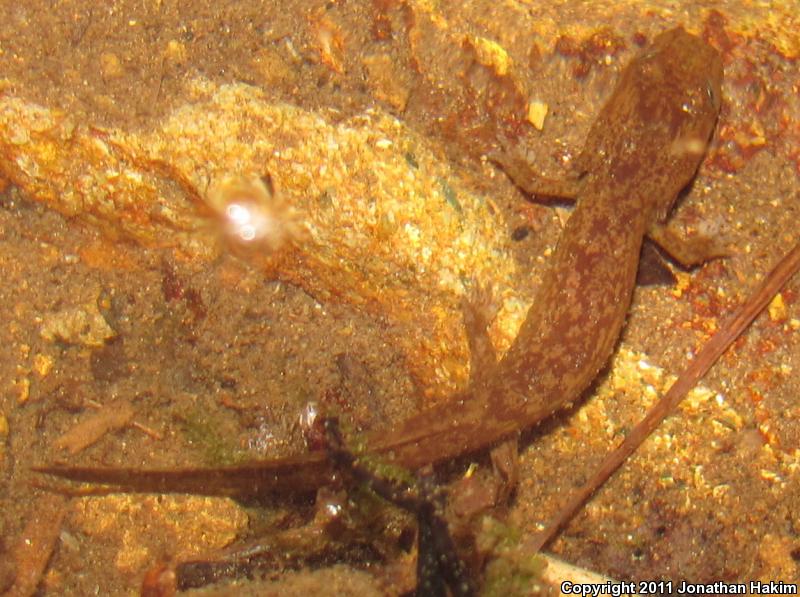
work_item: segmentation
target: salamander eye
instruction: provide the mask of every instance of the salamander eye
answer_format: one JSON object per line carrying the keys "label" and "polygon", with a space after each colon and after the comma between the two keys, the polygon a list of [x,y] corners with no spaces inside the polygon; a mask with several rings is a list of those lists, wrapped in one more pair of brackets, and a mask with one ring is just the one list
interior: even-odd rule
{"label": "salamander eye", "polygon": [[714,87],[711,80],[707,80],[706,85],[706,92],[710,101],[715,108],[719,108],[719,99],[714,91]]}
{"label": "salamander eye", "polygon": [[656,48],[651,48],[644,51],[640,56],[640,60],[647,61],[654,59],[661,52]]}

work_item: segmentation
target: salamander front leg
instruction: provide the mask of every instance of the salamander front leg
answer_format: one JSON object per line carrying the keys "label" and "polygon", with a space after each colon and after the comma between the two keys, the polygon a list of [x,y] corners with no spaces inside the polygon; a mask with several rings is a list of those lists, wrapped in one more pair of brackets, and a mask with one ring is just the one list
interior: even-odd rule
{"label": "salamander front leg", "polygon": [[712,260],[729,256],[730,252],[726,250],[721,242],[717,239],[703,235],[688,237],[682,233],[673,225],[656,223],[648,231],[648,237],[658,244],[661,248],[681,265],[688,269]]}
{"label": "salamander front leg", "polygon": [[487,157],[502,169],[515,185],[529,195],[541,200],[548,199],[571,203],[574,203],[578,196],[583,182],[577,176],[563,179],[553,179],[540,176],[531,166],[529,161],[511,152],[504,153],[494,152]]}

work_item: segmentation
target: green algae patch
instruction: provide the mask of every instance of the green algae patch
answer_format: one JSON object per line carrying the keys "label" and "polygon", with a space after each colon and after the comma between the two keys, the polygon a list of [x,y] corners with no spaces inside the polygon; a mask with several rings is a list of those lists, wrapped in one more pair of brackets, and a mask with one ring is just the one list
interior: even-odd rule
{"label": "green algae patch", "polygon": [[510,595],[520,595],[533,593],[535,587],[542,584],[542,575],[547,565],[546,561],[540,555],[531,553],[524,547],[521,531],[487,516],[482,520],[482,527],[477,538],[478,549],[488,554],[492,559],[486,567],[483,587],[480,595],[486,597],[504,597]]}
{"label": "green algae patch", "polygon": [[203,456],[204,463],[209,466],[227,466],[240,463],[248,459],[246,452],[240,448],[230,438],[223,430],[228,428],[228,422],[221,420],[217,417],[211,416],[206,412],[202,412],[200,408],[193,408],[182,416],[182,429],[185,439],[193,446],[199,449]]}

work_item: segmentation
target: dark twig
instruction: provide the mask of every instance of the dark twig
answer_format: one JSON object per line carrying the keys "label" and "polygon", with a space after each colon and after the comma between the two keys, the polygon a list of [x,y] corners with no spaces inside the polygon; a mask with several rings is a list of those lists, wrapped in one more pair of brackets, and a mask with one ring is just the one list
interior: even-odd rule
{"label": "dark twig", "polygon": [[329,457],[335,466],[348,472],[359,482],[363,483],[385,500],[415,515],[418,523],[418,552],[416,597],[437,597],[446,595],[447,588],[455,597],[468,597],[476,594],[475,584],[469,576],[465,565],[458,554],[446,521],[441,513],[443,509],[443,494],[430,485],[431,479],[423,479],[418,486],[391,479],[382,478],[361,465],[351,451],[347,449],[336,419],[330,418],[323,422],[327,440],[325,447]]}

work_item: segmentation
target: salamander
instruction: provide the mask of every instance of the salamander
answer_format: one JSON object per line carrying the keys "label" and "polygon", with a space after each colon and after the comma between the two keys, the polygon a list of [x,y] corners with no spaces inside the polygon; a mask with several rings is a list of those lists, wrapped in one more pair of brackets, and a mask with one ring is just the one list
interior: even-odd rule
{"label": "salamander", "polygon": [[[656,238],[663,237],[661,225],[679,192],[691,181],[702,159],[719,112],[722,63],[717,51],[679,27],[658,36],[651,46],[625,68],[612,94],[592,126],[577,164],[580,176],[571,183],[577,204],[563,231],[530,311],[513,343],[486,382],[461,397],[411,418],[382,441],[397,451],[402,443],[402,463],[412,467],[473,451],[538,422],[579,397],[609,359],[624,323],[633,292],[641,245],[645,234],[653,230]],[[526,173],[525,164],[509,163],[506,170],[527,190],[537,192],[536,180]]]}
{"label": "salamander", "polygon": [[[367,437],[367,451],[411,470],[486,448],[538,423],[580,396],[608,361],[622,329],[631,300],[643,238],[648,234],[686,262],[701,260],[703,245],[680,245],[663,224],[679,192],[690,182],[703,158],[720,110],[722,62],[718,51],[680,27],[658,35],[651,45],[625,67],[613,92],[594,121],[577,162],[577,176],[558,185],[541,183],[527,163],[511,158],[499,160],[508,174],[526,191],[573,196],[577,203],[564,229],[525,321],[505,356],[479,375],[464,391],[392,428],[379,430]],[[50,466],[38,470],[74,480],[115,484],[122,491],[164,491],[215,494],[256,494],[311,491],[327,481],[333,470],[322,450],[288,458],[218,469],[147,470]]]}

